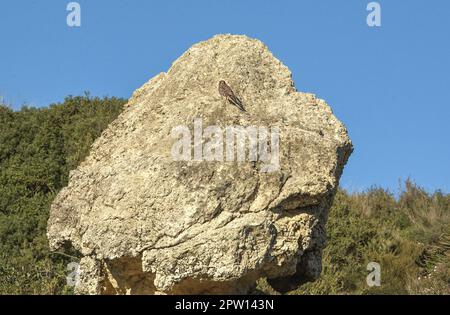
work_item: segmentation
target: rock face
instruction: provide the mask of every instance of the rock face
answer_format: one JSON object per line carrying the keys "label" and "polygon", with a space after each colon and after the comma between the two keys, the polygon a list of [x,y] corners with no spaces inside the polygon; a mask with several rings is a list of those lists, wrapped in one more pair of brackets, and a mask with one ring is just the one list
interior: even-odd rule
{"label": "rock face", "polygon": [[[159,74],[135,92],[124,111],[95,142],[87,159],[75,170],[71,172],[68,186],[61,191],[53,203],[48,224],[48,237],[52,250],[72,246],[83,255],[80,265],[81,274],[77,292],[83,294],[221,294],[247,292],[259,277],[268,277],[276,285],[278,280],[291,276],[303,279],[316,279],[321,273],[321,252],[326,242],[325,225],[329,209],[344,166],[353,149],[346,129],[333,115],[329,105],[313,95],[296,91],[288,68],[273,56],[262,42],[244,36],[220,35],[193,46],[174,63],[168,72]],[[224,79],[243,102],[247,112],[239,111],[218,94],[218,82]],[[238,156],[243,146],[245,155]],[[244,127],[248,133],[238,134]]]}

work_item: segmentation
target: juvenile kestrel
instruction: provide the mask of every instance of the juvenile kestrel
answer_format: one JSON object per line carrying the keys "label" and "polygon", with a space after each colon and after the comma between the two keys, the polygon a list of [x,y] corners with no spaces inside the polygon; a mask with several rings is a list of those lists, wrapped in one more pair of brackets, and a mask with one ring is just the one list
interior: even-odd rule
{"label": "juvenile kestrel", "polygon": [[236,96],[232,90],[227,84],[225,81],[221,80],[219,83],[219,94],[224,97],[232,104],[237,107],[242,111],[246,111],[242,104],[241,100]]}

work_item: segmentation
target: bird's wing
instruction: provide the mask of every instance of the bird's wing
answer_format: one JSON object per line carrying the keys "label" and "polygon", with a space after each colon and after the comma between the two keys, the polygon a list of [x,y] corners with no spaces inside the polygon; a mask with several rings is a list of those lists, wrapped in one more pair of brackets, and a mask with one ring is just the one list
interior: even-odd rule
{"label": "bird's wing", "polygon": [[241,100],[233,94],[230,94],[228,98],[229,102],[231,103],[240,109],[240,110],[245,111],[246,111],[242,104]]}

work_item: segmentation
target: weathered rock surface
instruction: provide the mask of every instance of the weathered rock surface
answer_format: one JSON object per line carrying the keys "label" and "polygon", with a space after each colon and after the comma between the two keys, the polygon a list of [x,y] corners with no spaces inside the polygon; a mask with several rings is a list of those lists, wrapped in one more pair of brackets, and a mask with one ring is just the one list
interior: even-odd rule
{"label": "weathered rock surface", "polygon": [[[52,249],[70,245],[82,254],[80,283],[77,288],[78,293],[97,294],[161,294],[244,293],[261,277],[276,278],[294,275],[315,279],[321,272],[321,253],[326,241],[324,224],[344,166],[352,150],[346,129],[333,115],[329,105],[313,95],[296,91],[288,68],[273,56],[262,42],[243,36],[219,35],[207,41],[194,45],[175,62],[167,73],[159,74],[134,93],[125,110],[95,142],[87,159],[75,170],[71,172],[68,186],[61,191],[53,203],[48,224],[48,238]],[[175,126],[187,126],[192,132],[194,120],[201,118],[204,128],[214,125],[224,130],[229,126],[249,126],[266,127],[269,131],[279,127],[279,167],[264,172],[264,161],[178,161],[173,158],[172,149],[177,140],[170,134]],[[242,112],[222,99],[218,92],[218,82],[224,79],[244,103],[248,113]],[[210,141],[205,135],[203,143]]]}

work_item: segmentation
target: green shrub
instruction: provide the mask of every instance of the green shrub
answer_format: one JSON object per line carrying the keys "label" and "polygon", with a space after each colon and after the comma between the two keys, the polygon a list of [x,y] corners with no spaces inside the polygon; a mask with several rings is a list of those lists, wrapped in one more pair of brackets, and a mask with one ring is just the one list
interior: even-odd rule
{"label": "green shrub", "polygon": [[[375,187],[363,193],[350,194],[342,190],[338,191],[330,211],[327,225],[328,243],[323,256],[323,273],[317,281],[304,284],[289,294],[450,294],[450,195],[440,192],[428,193],[408,179],[403,190],[397,199],[389,192]],[[366,283],[366,278],[369,273],[365,268],[370,261],[379,263],[381,267],[381,287],[369,287]]]}
{"label": "green shrub", "polygon": [[0,106],[0,294],[60,294],[71,293],[71,289],[65,286],[66,280],[66,264],[75,258],[50,253],[46,236],[46,228],[50,205],[59,190],[67,184],[69,171],[75,168],[86,156],[92,143],[106,127],[122,110],[125,100],[115,98],[91,98],[87,95],[76,97],[67,97],[63,103],[40,109],[23,107],[20,111],[15,112],[5,106]]}

